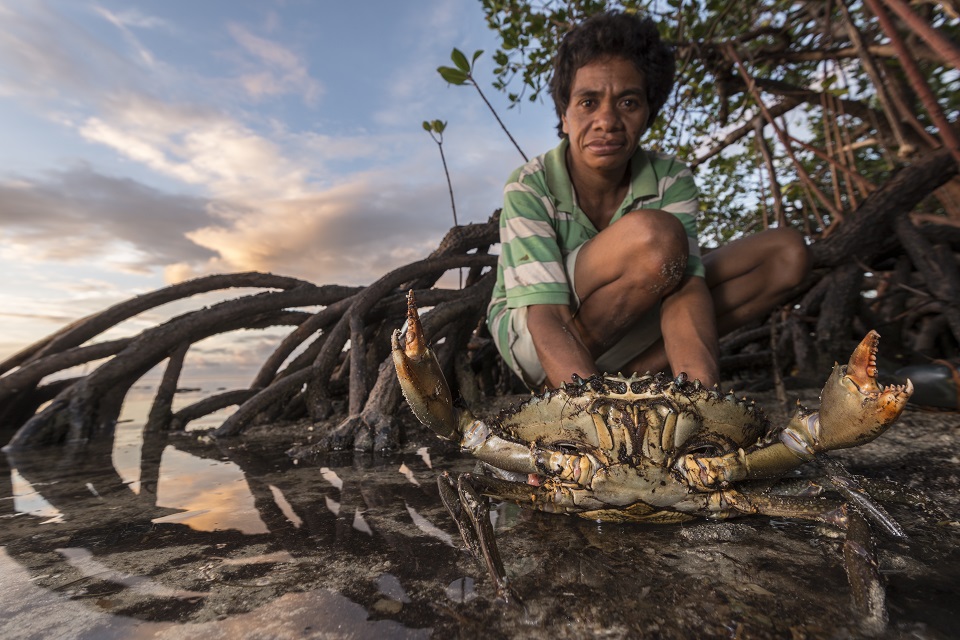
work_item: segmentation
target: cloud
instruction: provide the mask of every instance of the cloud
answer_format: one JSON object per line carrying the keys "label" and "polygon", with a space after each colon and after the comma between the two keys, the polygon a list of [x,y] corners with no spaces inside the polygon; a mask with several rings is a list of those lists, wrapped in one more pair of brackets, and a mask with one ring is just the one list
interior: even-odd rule
{"label": "cloud", "polygon": [[164,193],[131,180],[102,175],[85,166],[78,166],[68,170],[53,172],[39,178],[0,181],[0,225],[7,253],[20,250],[20,259],[70,262],[113,255],[118,267],[130,270],[143,270],[181,261],[202,261],[215,254],[185,238],[185,234],[217,219],[211,213],[212,202],[206,199]]}
{"label": "cloud", "polygon": [[86,31],[57,13],[50,10],[44,2],[14,3],[0,2],[0,21],[4,26],[0,31],[0,95],[13,95],[49,98],[77,93],[88,94],[93,87],[117,87],[137,82],[138,76],[135,65]]}
{"label": "cloud", "polygon": [[134,9],[128,9],[119,13],[115,13],[98,6],[94,10],[119,30],[127,44],[148,67],[155,67],[157,63],[154,55],[136,36],[133,32],[134,28],[145,29],[154,29],[162,27],[169,28],[168,23],[160,18],[145,15]]}
{"label": "cloud", "polygon": [[76,319],[74,315],[70,315],[65,313],[51,313],[47,314],[37,313],[18,313],[4,312],[0,311],[0,318],[5,318],[24,319],[33,322],[52,323],[63,325]]}
{"label": "cloud", "polygon": [[[369,131],[361,127],[312,129],[330,116],[318,114],[306,131],[298,131],[257,111],[244,111],[223,97],[242,83],[246,96],[260,100],[291,95],[309,104],[318,101],[325,89],[311,74],[305,58],[280,39],[279,20],[254,31],[236,22],[225,25],[236,73],[222,72],[219,78],[200,78],[185,66],[165,66],[134,34],[146,28],[180,35],[175,26],[141,13],[94,8],[95,16],[114,25],[112,44],[106,44],[38,1],[30,11],[12,11],[0,0],[0,18],[11,17],[12,28],[0,30],[0,83],[12,73],[20,88],[41,94],[47,84],[64,89],[47,104],[70,105],[58,122],[74,129],[82,137],[160,175],[177,180],[205,197],[192,197],[162,192],[135,181],[109,178],[86,165],[37,177],[0,182],[0,224],[12,250],[41,259],[71,261],[108,255],[125,269],[164,269],[168,282],[205,273],[258,269],[303,277],[320,283],[366,284],[401,264],[428,255],[451,224],[449,198],[436,146],[418,126],[423,118],[445,117],[433,103],[436,92],[445,90],[431,63],[421,64],[435,40],[448,38],[448,30],[439,28],[456,21],[456,11],[441,2],[431,13],[433,26],[400,29],[411,45],[378,69],[394,68],[375,84],[381,92],[367,103],[380,110]],[[467,111],[458,112],[445,145],[461,221],[482,220],[497,206],[503,177],[520,161],[489,130],[473,127]],[[452,88],[448,91],[473,110],[484,109],[470,89]],[[1,59],[9,53],[28,63],[22,74]],[[44,82],[31,85],[30,73],[39,73]],[[120,50],[137,54],[125,59]]]}
{"label": "cloud", "polygon": [[[105,260],[124,271],[165,270],[165,281],[174,282],[209,273],[260,270],[300,277],[319,283],[366,284],[405,263],[426,257],[452,224],[445,184],[438,180],[426,185],[408,182],[403,174],[391,171],[367,172],[329,188],[308,190],[297,197],[235,200],[177,195],[157,190],[130,179],[105,176],[83,165],[33,178],[16,178],[0,182],[0,219],[5,257],[16,260],[69,262]],[[460,184],[459,203],[487,202],[487,185],[480,182]],[[484,219],[496,203],[489,203],[479,213],[461,210],[461,221]]]}
{"label": "cloud", "polygon": [[197,244],[217,252],[218,256],[202,264],[177,264],[167,270],[167,279],[174,281],[208,272],[252,270],[278,272],[322,283],[355,284],[369,283],[397,266],[425,256],[432,250],[452,223],[443,187],[413,187],[388,174],[366,174],[334,187],[291,199],[263,201],[254,206],[248,205],[246,211],[226,215],[224,221],[188,233],[188,237]]}
{"label": "cloud", "polygon": [[193,104],[172,103],[144,93],[128,92],[114,95],[104,101],[101,115],[87,118],[78,129],[86,140],[108,146],[125,156],[161,173],[189,184],[204,186],[217,196],[246,197],[267,194],[295,194],[301,192],[304,173],[300,165],[285,158],[276,144],[230,116],[215,109]]}
{"label": "cloud", "polygon": [[152,30],[157,29],[173,30],[172,26],[168,21],[158,17],[145,14],[135,8],[127,8],[121,11],[115,12],[110,11],[98,5],[95,10],[116,26],[123,29],[135,28]]}
{"label": "cloud", "polygon": [[323,88],[320,82],[311,77],[306,64],[301,57],[285,47],[275,42],[255,35],[241,25],[234,23],[228,26],[229,33],[248,56],[239,62],[244,71],[239,78],[240,83],[249,95],[257,99],[288,94],[300,94],[305,104],[312,106],[317,104],[323,93]]}

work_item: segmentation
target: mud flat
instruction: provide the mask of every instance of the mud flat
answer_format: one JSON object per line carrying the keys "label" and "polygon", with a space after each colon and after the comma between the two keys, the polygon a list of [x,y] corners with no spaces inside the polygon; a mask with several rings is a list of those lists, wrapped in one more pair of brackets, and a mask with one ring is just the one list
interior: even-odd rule
{"label": "mud flat", "polygon": [[[303,425],[259,427],[241,440],[215,443],[198,433],[142,438],[134,424],[125,426],[113,447],[11,455],[0,472],[0,633],[2,638],[426,638],[475,637],[584,638],[861,638],[871,634],[851,612],[851,592],[842,565],[842,536],[804,523],[758,517],[667,526],[609,525],[499,505],[493,515],[507,571],[524,604],[510,607],[495,600],[487,576],[462,549],[456,529],[441,505],[435,485],[437,473],[468,471],[473,465],[427,433],[412,428],[417,443],[390,457],[340,454],[294,463],[283,453],[292,440],[307,443],[323,428]],[[932,499],[938,509],[893,501],[884,504],[910,536],[902,542],[875,536],[891,621],[879,638],[950,638],[960,636],[957,595],[960,591],[960,416],[908,410],[895,427],[872,444],[835,454],[853,474],[899,483]],[[772,416],[780,412],[769,397],[757,396]],[[816,406],[816,392],[808,392],[803,402]]]}

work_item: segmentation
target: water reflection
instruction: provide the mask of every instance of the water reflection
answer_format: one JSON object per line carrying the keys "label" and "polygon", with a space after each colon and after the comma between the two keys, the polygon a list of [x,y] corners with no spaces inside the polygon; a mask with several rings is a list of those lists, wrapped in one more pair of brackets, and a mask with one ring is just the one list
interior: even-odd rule
{"label": "water reflection", "polygon": [[94,638],[101,640],[179,639],[184,637],[227,638],[259,637],[280,640],[309,637],[330,637],[418,639],[431,637],[431,629],[411,629],[392,619],[371,619],[366,609],[343,595],[327,589],[286,593],[247,613],[237,612],[221,619],[204,620],[192,623],[188,627],[176,622],[141,620],[109,613],[113,603],[108,597],[89,602],[36,586],[28,572],[0,547],[0,572],[4,577],[6,598],[0,600],[0,634],[7,640],[26,638]]}
{"label": "water reflection", "polygon": [[[418,529],[427,535],[438,539],[451,547],[455,546],[454,540],[453,536],[436,526],[417,512],[414,508],[409,505],[405,505],[414,524]],[[490,514],[495,515],[495,511]]]}
{"label": "water reflection", "polygon": [[114,442],[111,454],[111,460],[114,468],[119,476],[126,482],[134,493],[139,494],[140,490],[140,477],[141,455],[143,440],[142,435],[143,425],[130,422],[117,424],[115,429]]}
{"label": "water reflection", "polygon": [[54,507],[26,480],[20,474],[16,469],[11,469],[11,475],[13,509],[16,514],[26,514],[47,519],[41,524],[47,524],[62,521],[63,517],[62,513]]}
{"label": "water reflection", "polygon": [[474,580],[470,577],[464,577],[453,581],[448,586],[446,590],[446,594],[449,599],[458,603],[467,603],[477,598]]}
{"label": "water reflection", "polygon": [[200,531],[211,531],[235,529],[246,534],[268,533],[267,527],[260,517],[246,479],[241,469],[231,461],[203,459],[168,445],[164,450],[161,462],[160,479],[157,489],[156,502],[158,506],[176,509],[181,512],[153,520],[156,522],[180,522]]}
{"label": "water reflection", "polygon": [[302,525],[303,521],[296,513],[289,502],[283,494],[281,490],[273,485],[268,485],[272,493],[276,504],[291,523],[298,528]]}
{"label": "water reflection", "polygon": [[[439,574],[446,583],[455,578],[460,557],[449,535],[432,521],[446,520],[423,452],[380,461],[344,456],[320,466],[293,465],[280,451],[255,450],[233,443],[222,446],[187,435],[145,434],[134,424],[124,424],[111,445],[9,454],[0,473],[7,503],[0,532],[4,563],[18,568],[4,573],[4,590],[11,579],[34,606],[0,604],[0,638],[29,637],[35,634],[74,637],[95,635],[133,637],[163,637],[178,625],[191,624],[191,635],[217,629],[218,636],[241,627],[243,619],[268,620],[280,635],[336,633],[356,637],[426,637],[433,619],[431,598],[412,598],[410,592],[423,594]],[[58,609],[55,622],[22,626],[23,619],[47,608]]]}
{"label": "water reflection", "polygon": [[91,578],[124,586],[135,594],[163,598],[185,598],[189,599],[206,597],[206,593],[173,589],[145,577],[132,575],[117,571],[97,560],[89,550],[82,548],[56,549],[71,566],[77,569],[83,577]]}

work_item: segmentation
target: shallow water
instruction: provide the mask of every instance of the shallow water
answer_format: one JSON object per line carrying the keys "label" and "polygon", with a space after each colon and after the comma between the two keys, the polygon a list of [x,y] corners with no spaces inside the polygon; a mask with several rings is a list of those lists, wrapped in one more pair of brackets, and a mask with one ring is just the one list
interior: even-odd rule
{"label": "shallow water", "polygon": [[115,447],[9,455],[1,543],[0,637],[169,637],[184,633],[236,637],[239,630],[258,630],[265,637],[335,634],[353,637],[427,637],[430,627],[412,622],[422,605],[411,600],[409,574],[431,575],[409,567],[439,561],[455,566],[457,552],[450,532],[432,523],[439,518],[428,454],[371,467],[351,458],[325,466],[295,466],[280,452],[254,452],[206,444],[191,436],[149,441],[139,448],[130,425],[123,425]]}
{"label": "shallow water", "polygon": [[[841,563],[841,541],[805,524],[759,518],[669,526],[608,525],[499,505],[492,513],[507,571],[524,604],[510,607],[496,601],[488,578],[462,549],[457,530],[440,503],[435,484],[440,471],[468,471],[472,462],[432,447],[417,447],[390,457],[344,454],[295,465],[278,446],[239,441],[215,443],[195,434],[144,437],[137,422],[122,423],[112,445],[11,455],[0,466],[0,638],[365,637],[385,638],[522,635],[526,637],[862,637],[865,633],[850,612],[850,592]],[[956,598],[960,581],[956,527],[901,505],[890,508],[912,536],[907,543],[881,541],[881,569],[886,575],[891,622],[886,637],[960,637]],[[932,479],[949,490],[943,479],[957,472],[956,464]],[[900,455],[902,474],[917,475],[911,461]]]}

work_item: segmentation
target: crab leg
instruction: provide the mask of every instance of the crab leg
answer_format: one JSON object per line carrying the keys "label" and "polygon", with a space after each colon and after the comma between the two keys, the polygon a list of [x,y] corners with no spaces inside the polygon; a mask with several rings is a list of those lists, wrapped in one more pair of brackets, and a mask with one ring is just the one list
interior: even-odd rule
{"label": "crab leg", "polygon": [[773,517],[784,516],[824,522],[845,530],[846,538],[843,546],[844,566],[852,590],[854,605],[864,624],[875,634],[882,632],[886,626],[888,618],[883,580],[881,576],[869,526],[864,516],[856,509],[848,511],[847,506],[829,500],[813,501],[808,498],[784,497],[731,492],[727,496],[735,508],[744,513],[756,513]]}
{"label": "crab leg", "polygon": [[519,504],[532,509],[546,512],[574,514],[608,506],[592,496],[592,491],[557,482],[548,482],[543,485],[538,486],[481,475],[471,475],[471,480],[475,488],[483,494]]}
{"label": "crab leg", "polygon": [[771,517],[788,517],[824,523],[843,529],[847,527],[847,510],[844,504],[835,500],[804,497],[757,494],[731,490],[721,491],[727,505],[731,508],[714,517],[726,517],[755,514]]}
{"label": "crab leg", "polygon": [[886,627],[888,620],[883,579],[880,573],[870,529],[865,519],[856,513],[851,513],[843,550],[845,568],[852,591],[854,606],[868,630],[874,634],[880,634]]}
{"label": "crab leg", "polygon": [[903,529],[886,511],[882,506],[873,501],[867,492],[844,468],[841,464],[824,453],[816,455],[816,461],[826,472],[831,482],[862,514],[866,518],[881,528],[889,536],[902,539],[907,537]]}
{"label": "crab leg", "polygon": [[471,484],[471,474],[462,474],[455,483],[446,471],[438,477],[438,486],[442,502],[456,522],[462,538],[476,560],[485,566],[496,588],[497,596],[507,602],[520,602],[518,598],[511,588],[499,553],[489,516],[489,500]]}

